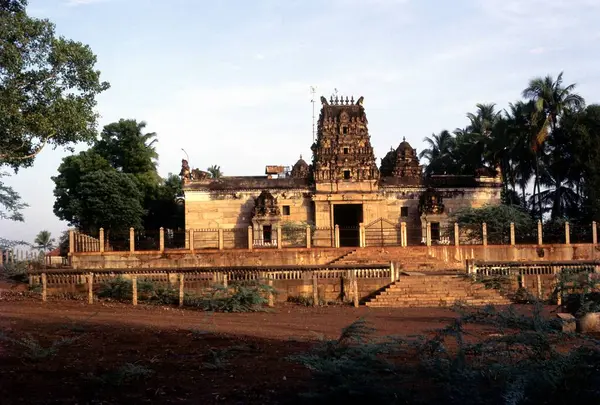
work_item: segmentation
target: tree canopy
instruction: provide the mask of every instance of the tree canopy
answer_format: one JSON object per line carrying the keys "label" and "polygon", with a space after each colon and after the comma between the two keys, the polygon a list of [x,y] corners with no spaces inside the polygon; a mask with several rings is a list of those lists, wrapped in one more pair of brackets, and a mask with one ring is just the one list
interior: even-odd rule
{"label": "tree canopy", "polygon": [[[177,203],[176,197],[181,195],[181,181],[177,176],[170,174],[165,180],[159,176],[156,169],[158,156],[153,146],[156,141],[156,133],[144,133],[145,123],[134,120],[121,120],[105,126],[100,137],[89,150],[65,158],[58,169],[59,175],[52,178],[55,184],[55,198],[54,211],[57,216],[83,231],[94,233],[101,227],[122,230],[132,227],[155,230],[161,227],[172,229],[183,227],[183,207]],[[125,190],[125,183],[131,191],[123,195],[110,197],[121,199],[111,204],[110,199],[95,195],[97,204],[91,205],[87,200],[91,194],[90,187],[104,178],[118,187],[108,193],[114,194],[121,190]],[[122,206],[130,204],[130,209],[123,211]],[[107,190],[103,184],[99,190]],[[112,225],[121,220],[121,225]]]}
{"label": "tree canopy", "polygon": [[[499,111],[493,103],[476,105],[476,111],[467,114],[468,124],[464,129],[457,129],[451,133],[445,130],[424,139],[428,146],[419,156],[428,160],[424,175],[441,174],[464,174],[473,175],[478,169],[501,170],[503,185],[502,195],[505,203],[519,205],[539,220],[547,213],[552,218],[568,218],[580,220],[600,219],[600,196],[596,190],[600,184],[599,160],[600,148],[600,106],[593,105],[586,108],[584,99],[576,93],[576,84],[564,84],[562,72],[556,78],[549,76],[532,78],[522,92],[524,99],[509,103],[506,109]],[[527,193],[533,183],[533,193]]]}
{"label": "tree canopy", "polygon": [[[36,156],[47,146],[68,148],[79,142],[92,142],[96,136],[97,113],[95,112],[96,96],[109,88],[109,84],[100,80],[100,72],[95,69],[96,57],[87,45],[56,35],[54,25],[49,20],[30,17],[26,12],[27,0],[5,0],[0,3],[0,94],[0,168],[6,166],[15,169],[31,166]],[[24,220],[20,212],[25,205],[14,190],[0,182],[0,219]]]}
{"label": "tree canopy", "polygon": [[34,242],[34,246],[38,249],[44,252],[47,252],[55,247],[56,241],[48,230],[42,230],[36,235]]}

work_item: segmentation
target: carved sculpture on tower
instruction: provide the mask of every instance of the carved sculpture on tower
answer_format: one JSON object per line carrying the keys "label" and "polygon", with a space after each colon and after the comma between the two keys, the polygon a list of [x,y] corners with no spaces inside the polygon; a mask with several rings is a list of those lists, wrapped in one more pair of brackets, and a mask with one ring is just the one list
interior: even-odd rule
{"label": "carved sculpture on tower", "polygon": [[299,160],[295,163],[291,170],[290,176],[293,178],[304,179],[309,178],[310,174],[310,166],[304,160],[301,155]]}
{"label": "carved sculpture on tower", "polygon": [[360,181],[376,180],[380,178],[367,127],[368,123],[363,105],[362,106],[363,96],[354,103],[354,97],[331,98],[328,103],[323,103],[318,122],[317,139],[312,147],[313,153],[313,174],[315,182]]}

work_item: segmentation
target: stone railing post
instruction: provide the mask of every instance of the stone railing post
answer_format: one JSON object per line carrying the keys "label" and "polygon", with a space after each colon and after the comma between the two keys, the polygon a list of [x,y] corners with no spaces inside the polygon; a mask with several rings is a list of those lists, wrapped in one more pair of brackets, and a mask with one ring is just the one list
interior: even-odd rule
{"label": "stone railing post", "polygon": [[313,302],[313,306],[319,306],[318,284],[317,273],[313,271],[312,276],[312,288]]}
{"label": "stone railing post", "polygon": [[99,252],[103,253],[105,249],[105,239],[104,228],[100,228],[99,233]]}
{"label": "stone railing post", "polygon": [[267,282],[269,287],[268,298],[268,307],[274,307],[274,303],[273,284],[273,280],[269,274],[268,276],[268,280]]}
{"label": "stone railing post", "polygon": [[543,229],[541,220],[538,220],[537,226],[538,244],[539,246],[543,245]]}
{"label": "stone railing post", "polygon": [[394,283],[396,281],[396,277],[395,270],[394,262],[390,262],[390,279],[391,283]]}
{"label": "stone railing post", "polygon": [[334,240],[335,248],[339,248],[340,246],[340,238],[339,225],[336,224],[334,230]]}
{"label": "stone railing post", "polygon": [[248,240],[248,250],[252,251],[253,247],[253,230],[252,226],[248,226],[248,232],[247,230],[248,236],[247,234]]}
{"label": "stone railing post", "polygon": [[365,247],[364,238],[365,240],[364,235],[365,230],[364,227],[364,223],[360,222],[362,223],[359,223],[359,247],[361,248]]}
{"label": "stone railing post", "polygon": [[569,222],[565,222],[565,243],[566,245],[570,245],[570,226]]}
{"label": "stone railing post", "polygon": [[488,242],[487,237],[487,225],[484,221],[484,223],[482,223],[482,238],[483,246],[487,246]]}
{"label": "stone railing post", "polygon": [[184,304],[184,273],[180,273],[179,276],[179,305],[181,308]]}
{"label": "stone railing post", "polygon": [[456,221],[454,224],[454,245],[458,247],[460,244],[460,230],[459,225]]}
{"label": "stone railing post", "polygon": [[72,255],[75,251],[75,234],[74,230],[69,230],[69,255]]}
{"label": "stone railing post", "polygon": [[597,225],[596,221],[593,221],[592,224],[592,242],[595,246],[597,243]]}
{"label": "stone railing post", "polygon": [[309,249],[311,248],[311,229],[310,225],[307,225],[306,228],[306,248]]}
{"label": "stone railing post", "polygon": [[131,277],[132,287],[132,302],[133,306],[137,306],[138,302],[137,280],[137,276],[136,275],[132,275]]}
{"label": "stone railing post", "polygon": [[426,244],[428,247],[431,246],[432,243],[431,238],[431,224],[432,223],[428,222],[426,224]]}
{"label": "stone railing post", "polygon": [[130,250],[130,252],[135,252],[135,231],[133,227],[131,227],[129,231]]}
{"label": "stone railing post", "polygon": [[45,302],[47,301],[47,277],[46,273],[42,273],[41,275],[42,289],[42,301]]}
{"label": "stone railing post", "polygon": [[164,229],[162,226],[159,231],[159,249],[161,253],[163,253],[165,248],[164,237]]}
{"label": "stone railing post", "polygon": [[88,292],[88,302],[89,304],[93,304],[94,297],[93,296],[93,285],[94,275],[93,273],[89,273],[87,276]]}
{"label": "stone railing post", "polygon": [[407,247],[408,243],[407,238],[407,226],[406,222],[401,222],[401,237],[402,247]]}
{"label": "stone railing post", "polygon": [[188,233],[189,233],[189,237],[188,235],[189,240],[188,244],[190,252],[193,254],[195,250],[194,241],[194,230],[192,229],[190,229]]}
{"label": "stone railing post", "polygon": [[514,222],[511,222],[510,225],[510,245],[513,246],[514,246],[516,241],[515,240],[515,226]]}
{"label": "stone railing post", "polygon": [[219,228],[218,231],[218,248],[219,250],[223,250],[224,248],[224,232],[222,228]]}
{"label": "stone railing post", "polygon": [[277,249],[282,249],[282,229],[279,223],[276,227]]}

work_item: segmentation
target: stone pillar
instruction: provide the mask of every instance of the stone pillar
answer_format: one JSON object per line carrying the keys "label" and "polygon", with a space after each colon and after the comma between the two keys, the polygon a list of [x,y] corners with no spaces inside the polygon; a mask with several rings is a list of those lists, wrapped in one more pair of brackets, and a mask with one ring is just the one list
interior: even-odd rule
{"label": "stone pillar", "polygon": [[274,295],[272,290],[273,288],[273,281],[269,274],[268,277],[268,284],[269,288],[268,297],[268,307],[274,307]]}
{"label": "stone pillar", "polygon": [[336,224],[334,230],[334,240],[335,248],[339,248],[340,246],[340,240],[339,225]]}
{"label": "stone pillar", "polygon": [[514,222],[511,222],[510,225],[510,245],[513,246],[515,245],[515,226]]}
{"label": "stone pillar", "polygon": [[228,278],[227,273],[223,273],[223,287],[226,288],[228,287]]}
{"label": "stone pillar", "polygon": [[130,251],[131,252],[135,252],[135,230],[132,226],[129,231]]}
{"label": "stone pillar", "polygon": [[252,226],[248,226],[248,250],[252,251],[253,247],[253,230]]}
{"label": "stone pillar", "polygon": [[569,222],[565,222],[565,243],[566,245],[570,245],[570,227]]}
{"label": "stone pillar", "polygon": [[360,222],[362,223],[359,223],[359,247],[361,248],[365,247],[364,240],[364,223]]}
{"label": "stone pillar", "polygon": [[190,252],[193,254],[194,252],[194,230],[192,229],[190,229],[188,233],[189,233],[189,237],[188,235],[189,240],[188,244]]}
{"label": "stone pillar", "polygon": [[428,222],[426,224],[426,244],[428,247],[431,246],[431,224],[432,223]]}
{"label": "stone pillar", "polygon": [[317,306],[319,305],[318,286],[318,281],[316,272],[312,272],[312,288],[313,302],[313,306]]}
{"label": "stone pillar", "polygon": [[597,225],[596,221],[593,221],[592,224],[592,242],[595,246],[597,243]]}
{"label": "stone pillar", "polygon": [[72,255],[75,251],[75,234],[74,230],[69,230],[69,255]]}
{"label": "stone pillar", "polygon": [[482,223],[482,237],[483,245],[486,246],[487,246],[487,225],[484,221],[484,223]]}
{"label": "stone pillar", "polygon": [[460,246],[460,230],[459,225],[456,221],[454,224],[454,244],[456,247]]}
{"label": "stone pillar", "polygon": [[277,240],[277,249],[282,249],[282,229],[280,225],[279,224],[276,226],[276,230],[277,236],[276,234]]}
{"label": "stone pillar", "polygon": [[353,278],[352,276],[353,282],[352,281],[353,290],[353,304],[355,308],[359,307],[359,303],[358,286],[357,275],[356,270],[352,270]]}
{"label": "stone pillar", "polygon": [[137,277],[136,275],[132,275],[131,277],[132,287],[132,302],[133,306],[137,306],[138,302],[137,282]]}
{"label": "stone pillar", "polygon": [[93,277],[94,277],[93,273],[89,273],[87,276],[88,292],[88,302],[89,304],[93,304]]}
{"label": "stone pillar", "polygon": [[42,273],[41,275],[42,291],[42,301],[45,302],[46,302],[47,298],[47,277],[46,273]]}
{"label": "stone pillar", "polygon": [[223,250],[224,248],[224,232],[222,228],[219,228],[218,231],[218,248],[219,250]]}
{"label": "stone pillar", "polygon": [[99,233],[99,252],[103,253],[105,250],[105,239],[104,228],[100,228]]}
{"label": "stone pillar", "polygon": [[159,249],[162,254],[164,251],[164,229],[162,226],[159,231]]}
{"label": "stone pillar", "polygon": [[390,279],[391,283],[394,283],[396,280],[395,267],[393,262],[390,262]]}
{"label": "stone pillar", "polygon": [[538,220],[537,226],[538,240],[538,245],[543,245],[543,229],[541,220]]}
{"label": "stone pillar", "polygon": [[310,225],[307,225],[306,228],[306,248],[309,249],[311,248],[311,229]]}
{"label": "stone pillar", "polygon": [[184,275],[185,274],[181,273],[179,275],[179,305],[181,308],[184,304]]}
{"label": "stone pillar", "polygon": [[407,235],[407,226],[406,222],[401,222],[401,233],[402,245],[403,247],[407,247],[408,246]]}

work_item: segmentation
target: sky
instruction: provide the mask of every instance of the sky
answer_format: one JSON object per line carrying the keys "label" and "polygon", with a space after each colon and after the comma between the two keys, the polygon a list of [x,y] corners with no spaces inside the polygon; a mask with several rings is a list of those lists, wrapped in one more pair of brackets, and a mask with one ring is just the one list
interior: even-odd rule
{"label": "sky", "polygon": [[[423,138],[441,130],[467,126],[466,113],[475,110],[475,103],[496,103],[500,110],[518,99],[530,78],[563,72],[565,83],[577,83],[577,90],[589,104],[600,102],[600,0],[208,0],[30,0],[28,14],[53,21],[59,34],[90,45],[98,59],[97,67],[112,87],[98,97],[99,130],[108,123],[129,118],[147,122],[147,130],[158,134],[159,171],[162,176],[179,172],[186,150],[192,167],[205,170],[209,165],[219,164],[225,175],[263,175],[265,165],[292,165],[301,155],[309,161],[312,136],[311,86],[316,87],[315,107],[318,118],[320,95],[328,98],[336,89],[340,95],[363,96],[372,143],[378,160],[405,138],[419,151],[423,148]],[[44,228],[57,236],[69,226],[54,215],[53,177],[68,151],[48,149],[39,154],[34,165],[5,180],[28,202],[23,223],[0,220],[0,237],[30,241]]]}

